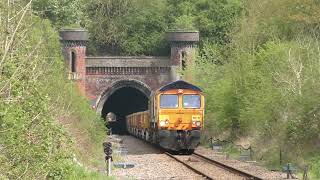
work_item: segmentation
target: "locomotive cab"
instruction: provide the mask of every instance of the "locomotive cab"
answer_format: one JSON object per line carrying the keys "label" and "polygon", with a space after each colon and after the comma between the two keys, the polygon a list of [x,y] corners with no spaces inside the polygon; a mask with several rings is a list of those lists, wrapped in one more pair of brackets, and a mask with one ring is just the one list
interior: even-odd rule
{"label": "locomotive cab", "polygon": [[197,146],[200,142],[200,132],[203,127],[204,119],[204,97],[201,90],[197,87],[186,82],[182,81],[177,81],[160,88],[157,92],[154,97],[154,121],[156,122],[156,126],[158,134],[159,143],[161,147],[175,151],[184,152],[192,152]]}

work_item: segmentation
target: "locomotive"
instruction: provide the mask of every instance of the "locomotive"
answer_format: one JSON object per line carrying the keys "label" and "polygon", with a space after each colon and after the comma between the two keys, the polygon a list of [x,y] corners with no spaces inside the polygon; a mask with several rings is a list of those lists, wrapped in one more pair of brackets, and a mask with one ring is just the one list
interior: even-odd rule
{"label": "locomotive", "polygon": [[127,129],[129,133],[151,143],[156,144],[167,150],[187,154],[191,154],[200,142],[200,135],[204,125],[204,97],[201,88],[184,81],[180,80],[168,84],[160,88],[151,95],[149,103],[149,109],[146,111],[134,113],[126,116]]}

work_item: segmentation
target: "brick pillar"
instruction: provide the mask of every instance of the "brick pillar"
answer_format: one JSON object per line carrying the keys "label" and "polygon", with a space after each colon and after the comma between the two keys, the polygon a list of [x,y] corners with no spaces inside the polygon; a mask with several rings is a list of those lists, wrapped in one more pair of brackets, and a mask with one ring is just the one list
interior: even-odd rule
{"label": "brick pillar", "polygon": [[86,43],[88,40],[88,33],[86,30],[82,29],[64,29],[60,31],[60,36],[63,47],[62,49],[65,60],[66,70],[68,74],[68,79],[75,81],[76,81],[82,93],[85,95],[85,89],[86,67],[85,61],[86,53]]}
{"label": "brick pillar", "polygon": [[168,32],[167,34],[167,38],[171,45],[171,80],[173,81],[177,80],[181,78],[181,76],[179,72],[194,62],[195,52],[195,48],[199,39],[199,32],[197,31],[174,31],[172,32]]}

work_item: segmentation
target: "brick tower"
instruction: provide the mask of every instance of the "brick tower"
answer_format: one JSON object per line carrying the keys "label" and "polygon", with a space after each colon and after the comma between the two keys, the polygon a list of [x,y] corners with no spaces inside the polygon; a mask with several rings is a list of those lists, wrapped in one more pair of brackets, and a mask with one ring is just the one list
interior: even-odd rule
{"label": "brick tower", "polygon": [[86,43],[88,40],[88,33],[86,30],[82,29],[78,28],[80,29],[64,29],[60,31],[60,36],[63,47],[62,49],[65,60],[65,63],[68,74],[68,78],[76,81],[80,88],[83,93],[85,92],[85,83],[86,67],[85,63],[86,51]]}
{"label": "brick tower", "polygon": [[199,43],[199,32],[197,31],[172,31],[167,33],[167,38],[170,43],[171,47],[171,77],[172,81],[174,81],[180,79],[181,75],[180,76],[179,71],[184,70],[186,67],[194,62],[195,52],[195,46],[196,48],[198,41]]}

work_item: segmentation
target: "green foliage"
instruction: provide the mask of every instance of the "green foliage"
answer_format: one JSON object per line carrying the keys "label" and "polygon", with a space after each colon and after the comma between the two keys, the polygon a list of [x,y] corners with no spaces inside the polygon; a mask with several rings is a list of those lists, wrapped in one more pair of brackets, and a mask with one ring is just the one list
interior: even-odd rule
{"label": "green foliage", "polygon": [[109,0],[103,1],[92,1],[86,4],[85,10],[88,15],[88,21],[86,22],[86,26],[91,34],[91,52],[132,55],[143,54],[147,55],[152,54],[156,55],[163,54],[167,51],[164,33],[167,29],[167,25],[165,22],[165,10],[166,5],[164,1],[156,1],[136,0],[132,1],[124,0]]}
{"label": "green foliage", "polygon": [[65,179],[71,180],[88,179],[100,180],[111,179],[116,179],[112,177],[107,177],[103,174],[98,172],[94,172],[86,170],[82,167],[73,167],[68,175]]}
{"label": "green foliage", "polygon": [[228,43],[230,38],[229,34],[232,29],[237,23],[236,23],[242,10],[242,6],[241,1],[235,0],[195,0],[182,0],[178,1],[174,0],[168,0],[169,12],[168,16],[169,22],[169,27],[174,29],[181,28],[187,28],[199,30],[201,35],[201,41],[205,41],[208,40],[215,43],[224,44]]}
{"label": "green foliage", "polygon": [[[319,93],[320,85],[319,80],[320,74],[319,51],[320,3],[314,0],[189,0],[100,0],[96,1],[74,0],[70,1],[48,0],[34,0],[31,7],[27,1],[7,3],[0,1],[0,48],[0,101],[0,178],[54,178],[58,179],[101,178],[98,174],[88,172],[74,165],[74,154],[84,163],[94,167],[101,166],[100,156],[101,152],[100,144],[103,139],[105,129],[101,120],[89,108],[85,98],[79,98],[80,94],[74,84],[65,80],[59,49],[58,38],[49,21],[42,19],[49,19],[56,29],[66,25],[73,27],[81,25],[88,29],[91,34],[89,48],[92,54],[139,55],[167,55],[170,50],[164,36],[167,30],[200,30],[201,40],[195,64],[188,66],[183,74],[204,89],[206,97],[206,114],[205,135],[236,139],[245,136],[253,137],[252,144],[258,149],[257,156],[263,157],[268,164],[274,164],[278,161],[276,155],[280,148],[285,155],[283,161],[302,162],[311,165],[313,174],[319,178],[319,157],[317,153],[319,146],[320,120]],[[27,7],[22,9],[12,7]]]}
{"label": "green foliage", "polygon": [[174,30],[197,30],[194,26],[193,21],[194,23],[194,18],[193,16],[183,15],[181,16],[180,16],[176,18],[174,23],[173,23],[171,28]]}
{"label": "green foliage", "polygon": [[79,24],[80,22],[81,16],[83,16],[81,9],[82,9],[81,2],[80,0],[33,0],[32,2],[32,6],[33,12],[42,18],[45,18],[50,20],[58,29],[64,26],[68,26],[71,24]]}
{"label": "green foliage", "polygon": [[93,54],[102,54],[106,53],[110,54],[133,55],[168,55],[169,49],[165,37],[166,30],[200,30],[201,40],[209,40],[216,43],[224,44],[229,42],[229,34],[241,12],[242,6],[240,0],[215,1],[209,0],[203,0],[199,1],[193,0],[176,1],[166,0],[135,0],[131,1],[125,0],[102,0],[96,1],[84,2],[85,12],[88,16],[81,21],[91,33],[90,46],[90,52]]}
{"label": "green foliage", "polygon": [[[58,35],[51,26],[50,21],[39,18],[32,12],[30,3],[16,2],[9,3],[0,2],[0,70],[0,165],[0,179],[66,179],[74,173],[77,166],[74,155],[78,158],[86,157],[90,161],[98,161],[102,152],[102,148],[96,148],[103,142],[105,129],[103,122],[93,111],[81,109],[89,109],[89,105],[76,91],[72,84],[66,82],[64,75],[64,64],[62,60]],[[76,149],[74,142],[78,140],[70,130],[63,119],[73,118],[81,122],[78,126],[74,126],[74,131],[89,132],[81,134],[81,138],[86,140],[92,148],[85,148]],[[94,165],[94,163],[83,161],[88,165]],[[83,171],[83,175],[89,175],[90,173]]]}
{"label": "green foliage", "polygon": [[[251,143],[257,150],[257,157],[261,158],[270,164],[279,164],[278,154],[280,147],[284,153],[283,161],[297,163],[300,168],[304,166],[300,164],[308,164],[314,167],[313,173],[317,171],[318,162],[315,154],[319,146],[320,121],[319,100],[320,95],[318,90],[320,85],[319,80],[320,75],[318,27],[318,16],[319,4],[315,1],[282,1],[272,0],[264,1],[244,1],[245,9],[240,24],[233,29],[231,44],[219,44],[213,40],[207,40],[202,42],[195,66],[189,67],[195,75],[194,82],[203,88],[206,96],[206,113],[205,136],[236,139],[248,136],[253,139]],[[314,156],[314,160],[308,159]]]}
{"label": "green foliage", "polygon": [[245,14],[239,27],[234,30],[236,32],[233,38],[235,45],[242,49],[254,50],[268,41],[277,39],[287,41],[294,40],[298,37],[311,36],[314,38],[319,38],[319,16],[320,12],[319,7],[319,2],[312,0],[301,1],[297,0],[283,0],[279,1],[275,0],[263,0],[251,1],[245,1]]}
{"label": "green foliage", "polygon": [[313,164],[312,165],[311,171],[314,175],[316,177],[320,177],[320,156],[318,155],[319,156],[315,156],[312,160]]}

